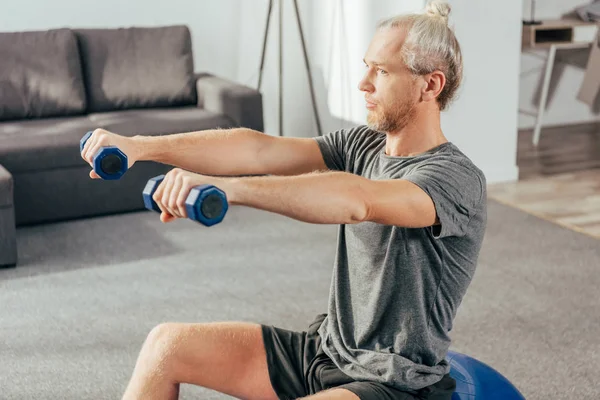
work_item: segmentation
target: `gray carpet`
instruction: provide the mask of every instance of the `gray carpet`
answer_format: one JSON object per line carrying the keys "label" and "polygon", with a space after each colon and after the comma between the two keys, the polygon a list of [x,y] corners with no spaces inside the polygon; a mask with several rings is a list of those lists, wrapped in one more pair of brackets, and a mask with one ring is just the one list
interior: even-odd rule
{"label": "gray carpet", "polygon": [[[0,270],[0,399],[119,399],[130,376],[141,345],[152,326],[166,321],[195,322],[237,320],[271,324],[295,330],[305,330],[317,313],[325,312],[335,248],[336,227],[305,224],[267,212],[233,207],[223,223],[207,229],[185,220],[163,225],[152,212],[140,212],[18,229],[20,267],[10,270]],[[467,353],[495,367],[515,384],[528,399],[599,399],[600,391],[596,369],[600,362],[600,241],[490,201],[488,229],[476,276],[461,306],[452,333],[454,350]],[[180,399],[226,399],[231,398],[206,389],[184,385]]]}

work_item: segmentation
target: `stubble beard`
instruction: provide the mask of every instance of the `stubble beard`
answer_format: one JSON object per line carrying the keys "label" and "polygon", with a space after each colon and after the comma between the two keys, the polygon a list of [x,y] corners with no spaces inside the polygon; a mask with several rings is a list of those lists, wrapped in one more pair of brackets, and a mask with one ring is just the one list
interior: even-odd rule
{"label": "stubble beard", "polygon": [[394,132],[399,131],[406,127],[410,121],[414,118],[416,110],[415,109],[416,104],[408,100],[397,103],[380,111],[376,109],[369,112],[367,116],[367,124],[369,128],[381,132]]}

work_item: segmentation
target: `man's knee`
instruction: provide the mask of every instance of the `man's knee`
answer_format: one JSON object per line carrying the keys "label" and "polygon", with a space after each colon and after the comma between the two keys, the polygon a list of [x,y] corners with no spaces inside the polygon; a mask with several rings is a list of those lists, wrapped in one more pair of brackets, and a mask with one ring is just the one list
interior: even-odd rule
{"label": "man's knee", "polygon": [[156,345],[173,340],[173,338],[177,336],[180,329],[180,324],[174,323],[162,323],[154,327],[149,333],[146,340],[147,344]]}
{"label": "man's knee", "polygon": [[151,354],[153,358],[157,363],[164,364],[173,360],[173,357],[177,354],[176,350],[181,344],[182,339],[185,335],[185,327],[183,324],[175,323],[161,323],[153,328],[149,333],[145,342],[144,345],[145,350]]}

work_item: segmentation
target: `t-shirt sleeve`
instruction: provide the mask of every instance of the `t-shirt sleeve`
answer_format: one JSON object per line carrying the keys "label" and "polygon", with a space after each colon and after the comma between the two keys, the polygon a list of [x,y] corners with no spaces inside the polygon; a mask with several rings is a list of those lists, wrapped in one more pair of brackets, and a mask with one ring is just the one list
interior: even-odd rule
{"label": "t-shirt sleeve", "polygon": [[348,131],[344,129],[336,131],[320,136],[314,138],[317,142],[319,146],[326,165],[330,170],[345,171],[346,167],[347,141]]}
{"label": "t-shirt sleeve", "polygon": [[418,167],[412,172],[403,178],[417,185],[431,197],[435,206],[440,225],[431,227],[433,236],[438,239],[451,236],[463,236],[467,231],[470,220],[476,213],[481,211],[487,196],[486,191],[485,176],[477,167],[461,159],[445,158]]}

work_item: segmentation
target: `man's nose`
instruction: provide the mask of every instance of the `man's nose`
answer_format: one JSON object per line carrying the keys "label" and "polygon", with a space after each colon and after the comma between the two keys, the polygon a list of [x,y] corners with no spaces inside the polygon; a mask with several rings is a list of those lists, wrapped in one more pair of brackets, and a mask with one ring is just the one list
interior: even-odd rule
{"label": "man's nose", "polygon": [[373,86],[370,82],[367,74],[359,81],[358,86],[358,88],[360,91],[371,92],[374,90]]}

